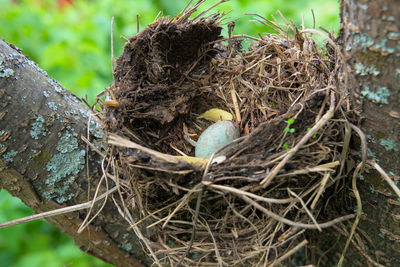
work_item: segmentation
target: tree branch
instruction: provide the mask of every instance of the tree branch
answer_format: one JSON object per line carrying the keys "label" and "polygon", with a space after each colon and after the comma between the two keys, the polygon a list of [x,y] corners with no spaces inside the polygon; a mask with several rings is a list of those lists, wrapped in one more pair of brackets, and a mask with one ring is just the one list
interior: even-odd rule
{"label": "tree branch", "polygon": [[[96,122],[89,119],[91,112],[81,101],[64,88],[19,51],[16,47],[0,40],[0,164],[0,187],[4,188],[39,213],[87,202],[93,197],[95,186],[102,174],[99,168],[99,155],[86,147],[80,136],[86,136],[88,121],[90,132],[91,142],[101,147],[103,135]],[[128,230],[128,225],[119,214],[113,204],[109,202],[99,217],[78,236],[77,230],[85,217],[85,211],[63,214],[47,219],[54,225],[71,236],[82,250],[117,266],[141,266],[150,264],[151,260],[143,253],[140,243],[134,232]],[[85,165],[86,157],[90,157],[89,166]]]}

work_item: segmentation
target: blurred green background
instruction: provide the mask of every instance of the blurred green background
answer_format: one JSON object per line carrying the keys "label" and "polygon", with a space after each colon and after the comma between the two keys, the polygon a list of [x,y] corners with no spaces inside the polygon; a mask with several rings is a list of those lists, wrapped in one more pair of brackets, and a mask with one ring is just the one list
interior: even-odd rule
{"label": "blurred green background", "polygon": [[[114,52],[116,58],[122,51],[124,41],[119,36],[129,37],[136,34],[136,14],[140,14],[140,29],[151,23],[160,11],[165,15],[175,15],[186,5],[187,1],[155,0],[17,0],[0,0],[0,37],[17,46],[51,76],[80,97],[86,97],[90,103],[94,102],[95,96],[111,83],[111,19],[114,15]],[[45,221],[37,221],[0,230],[0,266],[58,267],[63,266],[83,267],[90,266],[110,266],[97,259],[87,255],[74,246],[73,241]],[[246,34],[255,36],[259,33],[268,32],[267,28],[259,23],[252,21],[253,17],[243,13],[256,13],[270,19],[272,15],[278,17],[276,11],[280,10],[287,19],[292,19],[297,25],[301,24],[302,13],[308,28],[313,27],[313,17],[310,9],[314,10],[316,26],[320,25],[337,33],[339,26],[339,0],[285,0],[232,0],[214,9],[227,13],[230,20],[237,19],[234,34]],[[11,196],[4,189],[0,193],[0,223],[33,214],[33,211],[17,199]],[[217,2],[208,0],[201,9],[203,10]]]}

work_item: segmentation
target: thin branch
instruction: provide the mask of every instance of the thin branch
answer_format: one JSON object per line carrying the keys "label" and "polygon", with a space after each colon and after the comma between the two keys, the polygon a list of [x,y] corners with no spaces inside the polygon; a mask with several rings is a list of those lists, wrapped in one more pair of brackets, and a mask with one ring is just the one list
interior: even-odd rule
{"label": "thin branch", "polygon": [[193,223],[191,237],[189,244],[187,247],[185,252],[180,259],[177,265],[177,267],[181,266],[181,264],[186,256],[188,255],[193,245],[194,239],[195,241],[196,228],[198,217],[200,210],[201,203],[203,192],[204,194],[205,187],[204,185],[202,186],[197,198],[195,212],[193,219]]}
{"label": "thin branch", "polygon": [[137,33],[139,33],[140,29],[140,23],[139,18],[139,14],[136,14],[137,22]]}
{"label": "thin branch", "polygon": [[302,205],[307,214],[313,222],[319,231],[321,232],[322,230],[319,226],[316,220],[310,211],[307,207],[303,200],[294,192],[288,188],[289,193],[298,199]]}
{"label": "thin branch", "polygon": [[[246,196],[238,195],[241,198],[248,203],[252,205],[272,218],[280,222],[288,225],[306,229],[318,229],[316,225],[314,224],[309,224],[299,223],[289,220],[274,213],[247,197]],[[320,223],[318,224],[320,228],[326,228],[330,227],[335,224],[342,221],[354,218],[356,216],[353,214],[349,214],[324,223]]]}
{"label": "thin branch", "polygon": [[311,208],[312,210],[316,208],[315,207],[320,197],[325,190],[325,187],[330,176],[330,174],[329,172],[325,172],[324,178],[323,176],[318,192],[314,199],[311,205]]}
{"label": "thin branch", "polygon": [[111,145],[122,146],[122,147],[138,149],[145,153],[170,163],[175,163],[175,164],[179,163],[179,159],[173,156],[153,150],[140,145],[133,142],[127,139],[126,139],[114,134],[110,134],[108,139],[108,143]]}
{"label": "thin branch", "polygon": [[[100,208],[90,220],[89,221],[89,217],[94,206],[94,204],[93,202],[86,216],[86,217],[80,226],[77,232],[80,233],[97,217],[105,206],[105,203],[106,205],[108,195],[106,195],[105,200],[104,200],[102,205]],[[106,184],[106,188],[108,191],[108,180],[106,174],[110,163],[108,161],[106,168],[104,168],[104,163],[106,159],[107,158],[103,158],[101,165],[101,166],[103,173],[103,174],[99,182],[98,183],[95,193],[94,198],[96,198],[99,191],[101,187],[102,181],[105,180]]]}
{"label": "thin branch", "polygon": [[278,163],[268,174],[261,182],[260,184],[262,184],[265,188],[271,181],[285,165],[296,153],[301,147],[303,145],[319,130],[331,119],[334,113],[335,105],[335,99],[334,94],[335,93],[331,92],[331,100],[330,107],[326,114],[318,121],[296,145],[296,146],[289,150],[289,151],[283,160]]}
{"label": "thin branch", "polygon": [[278,264],[289,257],[294,254],[300,249],[306,245],[308,244],[308,242],[307,240],[303,240],[303,241],[293,248],[286,253],[282,256],[269,265],[269,267],[270,267],[274,266]]}
{"label": "thin branch", "polygon": [[202,17],[203,16],[208,12],[217,6],[223,3],[229,1],[227,0],[221,0],[209,8],[205,10],[198,15],[192,20],[195,21]]}
{"label": "thin branch", "polygon": [[33,215],[10,221],[0,224],[0,229],[5,228],[23,223],[37,220],[55,216],[75,211],[82,210],[88,208],[94,203],[105,198],[106,196],[111,194],[115,192],[117,189],[117,187],[113,187],[112,189],[108,190],[108,192],[104,193],[95,199],[84,203],[75,205],[50,211],[45,212],[38,214]]}
{"label": "thin branch", "polygon": [[361,172],[363,172],[365,167],[365,165],[367,158],[367,140],[365,135],[360,128],[357,127],[353,124],[349,123],[350,127],[359,135],[361,142],[362,156],[361,161],[362,165],[360,171]]}
{"label": "thin branch", "polygon": [[389,185],[394,191],[397,195],[399,198],[400,196],[400,191],[399,189],[393,181],[385,171],[381,168],[379,164],[372,160],[368,161],[368,163],[373,167],[380,173],[382,177]]}
{"label": "thin branch", "polygon": [[343,62],[344,69],[345,69],[344,73],[345,77],[345,86],[344,91],[347,92],[348,90],[348,85],[349,79],[347,69],[346,71],[347,63],[346,58],[341,51],[341,50],[338,46],[330,37],[326,35],[321,32],[314,29],[305,29],[301,31],[300,30],[300,34],[305,33],[310,33],[318,35],[322,37],[328,41],[335,49],[336,51],[340,56]]}
{"label": "thin branch", "polygon": [[154,252],[152,248],[148,239],[144,237],[138,226],[133,226],[134,221],[131,215],[128,210],[124,206],[124,212],[115,200],[113,196],[112,198],[114,203],[120,215],[128,222],[130,226],[134,231],[134,232],[140,240],[144,243],[146,247],[149,251],[151,255],[154,260],[154,262],[158,267],[162,267],[162,266]]}
{"label": "thin branch", "polygon": [[350,234],[347,240],[341,256],[337,266],[341,267],[343,263],[344,257],[354,234],[358,224],[362,213],[362,204],[358,189],[357,188],[356,184],[357,176],[360,170],[363,168],[364,164],[362,163],[363,162],[359,163],[355,170],[353,174],[352,181],[352,186],[353,192],[355,195],[357,203],[357,215],[353,224],[351,230]]}
{"label": "thin branch", "polygon": [[280,199],[266,198],[249,192],[231,187],[230,186],[226,186],[214,184],[208,184],[206,183],[209,187],[223,191],[225,191],[233,193],[240,195],[245,195],[254,199],[268,203],[281,204],[291,203],[292,202],[296,200],[292,198],[284,199]]}

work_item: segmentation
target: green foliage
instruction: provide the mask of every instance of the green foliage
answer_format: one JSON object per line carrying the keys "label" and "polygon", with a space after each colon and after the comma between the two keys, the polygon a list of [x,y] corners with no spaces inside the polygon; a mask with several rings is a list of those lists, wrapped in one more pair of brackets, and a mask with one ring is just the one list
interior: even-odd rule
{"label": "green foliage", "polygon": [[289,150],[289,146],[285,143],[284,145],[283,143],[283,147],[287,152]]}
{"label": "green foliage", "polygon": [[[337,0],[305,0],[301,1],[291,0],[282,1],[278,0],[232,0],[217,7],[216,10],[227,13],[231,20],[237,18],[234,34],[241,34],[245,33],[256,37],[258,33],[269,32],[268,28],[260,23],[252,21],[254,17],[250,15],[245,15],[245,13],[256,13],[268,19],[272,19],[272,15],[279,19],[279,15],[275,12],[278,10],[288,19],[292,19],[298,25],[302,23],[301,15],[304,14],[305,23],[307,27],[313,27],[313,17],[310,9],[314,10],[316,27],[320,25],[330,30],[337,30],[339,25],[339,4]],[[152,2],[157,6],[159,10],[163,10],[166,14],[171,15],[177,14],[184,6],[185,1],[153,0]],[[208,1],[201,7],[205,9],[213,5],[218,1]]]}
{"label": "green foliage", "polygon": [[[122,1],[104,0],[95,1],[75,0],[73,5],[60,9],[54,0],[19,0],[17,5],[10,0],[0,0],[0,36],[19,47],[53,77],[80,97],[88,96],[89,102],[93,103],[95,96],[112,82],[111,61],[111,17],[115,17],[114,30],[114,53],[116,58],[122,51],[124,41],[119,36],[130,36],[136,34],[136,14],[140,14],[140,28],[142,29],[154,20],[160,9],[167,15],[175,15],[186,5],[187,1],[149,0]],[[300,1],[290,0],[284,2],[276,0],[233,0],[218,6],[216,10],[227,13],[228,20],[237,19],[234,34],[244,33],[255,36],[259,33],[270,31],[267,27],[258,22],[252,21],[254,17],[243,13],[256,13],[271,20],[272,16],[279,17],[275,11],[279,9],[287,19],[292,19],[296,24],[301,25],[301,14],[304,15],[306,26],[313,27],[313,17],[311,12],[313,8],[316,19],[316,25],[321,25],[331,30],[338,29],[338,2],[334,0],[325,1],[311,0]],[[212,5],[216,1],[208,1],[202,6],[202,10]]]}
{"label": "green foliage", "polygon": [[[87,255],[74,245],[72,240],[66,235],[62,233],[50,224],[44,221],[34,221],[27,223],[14,226],[0,230],[0,266],[4,266],[23,267],[27,266],[32,267],[59,267],[67,265],[72,267],[107,266],[111,266],[94,257]],[[34,213],[32,209],[26,206],[17,198],[11,196],[4,189],[0,193],[0,223],[30,215]]]}
{"label": "green foliage", "polygon": [[[152,22],[161,9],[165,15],[176,15],[189,1],[147,0],[136,0],[124,1],[102,0],[93,1],[75,0],[73,5],[60,8],[55,0],[0,0],[0,37],[17,46],[51,76],[80,97],[88,96],[89,103],[93,103],[95,96],[112,82],[111,61],[111,19],[114,15],[114,53],[116,58],[122,51],[124,42],[119,36],[129,37],[136,34],[136,14],[140,14],[140,30]],[[0,230],[0,266],[7,266],[107,266],[99,260],[85,254],[73,245],[73,241],[45,221],[37,221]],[[337,0],[306,0],[302,1],[290,0],[285,1],[273,0],[231,0],[215,9],[229,14],[226,23],[237,18],[234,34],[246,34],[255,36],[259,33],[268,32],[268,28],[260,23],[253,21],[255,17],[243,13],[256,13],[270,20],[273,15],[282,21],[275,11],[279,9],[285,17],[300,25],[303,13],[306,27],[313,27],[312,9],[314,10],[316,26],[320,25],[330,30],[337,30],[339,26],[339,4]],[[0,222],[22,217],[32,214],[32,210],[3,190],[0,194]],[[289,126],[294,122],[289,118],[284,136],[295,131]],[[201,11],[217,2],[209,0],[202,6]],[[282,146],[288,150],[288,144]]]}
{"label": "green foliage", "polygon": [[295,120],[293,118],[289,118],[291,119],[288,119],[287,123],[287,127],[285,127],[284,131],[287,133],[294,133],[295,131],[295,129],[294,128],[290,128],[290,127],[294,122]]}
{"label": "green foliage", "polygon": [[[317,137],[315,133],[312,135],[313,140],[314,139]],[[311,129],[312,128],[307,128],[307,132],[309,132]]]}
{"label": "green foliage", "polygon": [[147,0],[123,1],[102,0],[94,2],[90,1],[74,1],[74,5],[59,9],[55,1],[45,0],[40,1],[20,0],[17,5],[10,0],[0,0],[0,36],[7,41],[16,45],[50,75],[77,95],[83,97],[87,95],[90,102],[93,102],[96,95],[112,82],[111,62],[111,17],[115,16],[114,31],[114,48],[116,57],[121,53],[124,41],[119,36],[128,36],[136,34],[136,12],[141,14],[142,29],[153,20],[158,12]]}
{"label": "green foliage", "polygon": [[286,126],[284,129],[284,135],[282,137],[279,147],[281,146],[287,151],[289,150],[289,146],[286,143],[282,145],[288,133],[294,133],[295,131],[295,129],[294,128],[290,128],[290,126],[294,123],[295,119],[291,118],[289,118],[286,122],[287,125]]}

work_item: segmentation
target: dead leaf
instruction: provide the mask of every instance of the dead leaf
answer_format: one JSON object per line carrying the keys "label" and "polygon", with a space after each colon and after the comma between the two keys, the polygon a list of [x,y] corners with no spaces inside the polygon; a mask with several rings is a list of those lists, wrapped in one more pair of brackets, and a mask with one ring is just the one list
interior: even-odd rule
{"label": "dead leaf", "polygon": [[176,156],[177,159],[180,159],[185,161],[189,163],[190,164],[197,166],[201,166],[206,163],[208,162],[208,160],[203,158],[194,157],[188,156]]}
{"label": "dead leaf", "polygon": [[233,116],[231,113],[221,109],[215,108],[213,108],[209,110],[200,115],[198,118],[203,118],[211,121],[216,122],[220,120],[229,120],[229,121],[233,120]]}

